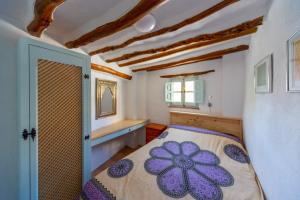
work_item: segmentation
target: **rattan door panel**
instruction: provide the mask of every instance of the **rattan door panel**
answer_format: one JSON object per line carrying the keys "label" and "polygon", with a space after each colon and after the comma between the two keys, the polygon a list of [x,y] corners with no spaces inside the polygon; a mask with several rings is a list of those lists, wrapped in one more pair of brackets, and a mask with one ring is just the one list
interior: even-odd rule
{"label": "rattan door panel", "polygon": [[38,60],[38,138],[38,188],[39,200],[67,200],[76,199],[81,190],[82,184],[82,153],[83,149],[82,140],[82,90],[82,68],[71,65],[63,64],[51,61],[43,60]]}

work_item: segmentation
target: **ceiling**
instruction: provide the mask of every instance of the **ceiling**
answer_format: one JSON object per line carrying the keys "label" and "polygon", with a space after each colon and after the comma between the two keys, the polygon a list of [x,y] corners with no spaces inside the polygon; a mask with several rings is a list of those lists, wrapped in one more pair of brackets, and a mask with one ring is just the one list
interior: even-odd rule
{"label": "ceiling", "polygon": [[[55,10],[54,15],[54,20],[44,33],[59,42],[63,44],[80,36],[102,25],[117,19],[125,14],[133,8],[140,0],[71,0],[64,3]],[[271,0],[241,0],[229,6],[228,6],[204,19],[173,32],[157,36],[144,40],[136,42],[126,47],[93,56],[95,57],[99,56],[104,60],[120,56],[126,53],[131,53],[135,51],[161,47],[182,40],[194,37],[200,34],[211,33],[223,30],[266,14],[271,3]],[[156,20],[156,26],[153,31],[176,24],[201,12],[213,6],[222,0],[169,0],[150,11]],[[4,16],[11,19],[24,29],[29,23],[33,15],[33,10],[34,0],[7,0],[0,2],[0,17]],[[162,58],[131,66],[131,68],[143,67],[152,64],[163,63],[182,58],[186,58],[216,49],[236,44],[249,44],[249,36],[232,40],[218,44],[183,52]],[[132,26],[131,27],[81,47],[86,52],[90,52],[103,47],[121,43],[135,36],[142,34]],[[128,61],[147,56],[143,55],[127,60]]]}

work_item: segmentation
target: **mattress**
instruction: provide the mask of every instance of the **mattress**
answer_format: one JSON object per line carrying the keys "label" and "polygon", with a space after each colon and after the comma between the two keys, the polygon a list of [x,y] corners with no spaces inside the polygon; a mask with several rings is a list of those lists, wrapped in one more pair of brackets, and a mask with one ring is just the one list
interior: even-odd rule
{"label": "mattress", "polygon": [[238,139],[223,133],[201,129],[175,125],[170,127],[157,138],[141,148],[113,165],[104,171],[98,174],[85,185],[80,197],[83,200],[108,200],[112,199],[129,200],[157,200],[178,199],[191,200],[195,199],[200,200],[264,200],[263,193],[260,186],[257,181],[255,173],[247,153]]}

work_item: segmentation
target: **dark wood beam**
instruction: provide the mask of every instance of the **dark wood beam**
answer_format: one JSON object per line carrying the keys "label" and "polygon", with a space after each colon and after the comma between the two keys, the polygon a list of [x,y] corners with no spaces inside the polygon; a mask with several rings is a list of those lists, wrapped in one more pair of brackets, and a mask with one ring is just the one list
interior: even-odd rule
{"label": "dark wood beam", "polygon": [[130,80],[132,79],[132,76],[119,72],[111,68],[104,66],[93,63],[91,65],[91,69],[102,72],[108,73],[122,78]]}
{"label": "dark wood beam", "polygon": [[210,73],[215,72],[215,70],[209,70],[207,71],[198,72],[186,73],[179,74],[165,75],[159,77],[164,78],[171,78],[175,77],[190,76],[195,76],[204,75]]}
{"label": "dark wood beam", "polygon": [[[222,59],[222,56],[215,56],[217,57],[213,57],[205,59],[201,59],[193,61],[186,62],[180,63],[179,63],[172,65],[172,68],[180,66],[192,64],[202,62],[209,61],[213,60]],[[147,70],[148,72],[151,71],[156,71],[154,70]]]}
{"label": "dark wood beam", "polygon": [[201,20],[207,17],[236,2],[240,0],[223,0],[223,1],[204,11],[190,18],[184,20],[177,24],[167,27],[158,30],[153,32],[141,35],[131,38],[128,40],[122,43],[117,45],[109,46],[90,52],[90,55],[95,55],[100,53],[104,53],[110,51],[112,51],[118,49],[123,48],[135,42],[147,39],[167,33],[173,32],[184,27]]}
{"label": "dark wood beam", "polygon": [[[162,47],[151,49],[144,50],[140,51],[136,51],[132,53],[125,54],[119,57],[114,58],[106,60],[106,62],[110,63],[111,62],[117,62],[133,58],[141,55],[150,54],[154,54],[162,52],[166,52],[174,49],[178,49],[175,52],[177,53],[179,47],[188,45],[189,44],[194,44],[190,47],[201,47],[205,45],[206,44],[211,44],[215,43],[219,40],[220,41],[224,41],[230,39],[241,37],[247,34],[250,34],[258,30],[255,28],[263,23],[263,17],[259,17],[259,18],[245,22],[233,27],[220,31],[214,33],[206,34],[202,34],[192,38],[187,39]],[[198,44],[196,46],[195,43],[196,43]],[[211,41],[213,42],[208,42]]]}
{"label": "dark wood beam", "polygon": [[64,0],[37,0],[35,1],[34,10],[34,18],[32,22],[27,26],[27,31],[32,35],[38,37],[40,37],[43,31],[52,23],[53,19],[53,13],[57,7],[64,3],[66,1]]}
{"label": "dark wood beam", "polygon": [[77,39],[74,40],[66,43],[65,45],[69,48],[74,48],[82,46],[103,38],[121,31],[129,27],[134,24],[139,20],[149,13],[149,12],[162,3],[166,1],[167,0],[140,0],[138,4],[132,9],[127,13],[116,20],[103,25],[85,34]]}
{"label": "dark wood beam", "polygon": [[[135,64],[142,63],[147,61],[164,57],[177,53],[183,52],[194,49],[199,48],[217,43],[218,43],[232,39],[236,38],[236,36],[232,35],[234,36],[228,36],[218,39],[205,42],[197,43],[185,46],[180,48],[165,52],[142,58],[119,64],[117,64],[121,67],[123,67]],[[253,29],[248,31],[242,32],[244,33],[239,34],[239,37],[253,33],[257,31],[257,27]]]}
{"label": "dark wood beam", "polygon": [[[195,63],[203,62],[208,61],[219,59],[222,59],[222,56],[215,56],[217,57],[213,57],[201,59],[196,59],[192,61],[182,62],[169,65],[168,64],[168,68],[172,68],[180,66],[187,65]],[[132,70],[132,72],[134,72],[145,71],[145,69],[146,68],[140,68]],[[149,70],[146,70],[147,71],[152,71],[151,69],[147,69]],[[154,72],[155,70],[155,69],[153,70]],[[162,69],[164,69],[163,67]]]}
{"label": "dark wood beam", "polygon": [[172,68],[183,65],[189,64],[192,62],[199,62],[206,61],[210,59],[215,59],[222,56],[233,53],[248,50],[250,46],[246,45],[242,45],[238,46],[213,52],[207,54],[194,57],[188,58],[181,60],[163,64],[156,65],[138,69],[132,70],[133,72],[146,71],[153,71],[165,69]]}

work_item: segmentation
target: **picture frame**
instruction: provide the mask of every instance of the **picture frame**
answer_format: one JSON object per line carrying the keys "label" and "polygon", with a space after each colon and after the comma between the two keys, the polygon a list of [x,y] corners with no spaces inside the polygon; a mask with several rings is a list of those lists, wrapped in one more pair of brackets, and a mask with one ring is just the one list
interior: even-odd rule
{"label": "picture frame", "polygon": [[287,92],[300,92],[300,29],[299,31],[292,35],[289,39],[287,43],[288,55],[288,59],[287,78]]}
{"label": "picture frame", "polygon": [[273,55],[271,54],[264,58],[259,62],[255,65],[255,88],[255,92],[258,93],[272,93],[273,87]]}
{"label": "picture frame", "polygon": [[108,80],[104,80],[96,78],[96,120],[100,118],[115,115],[117,114],[117,82]]}

